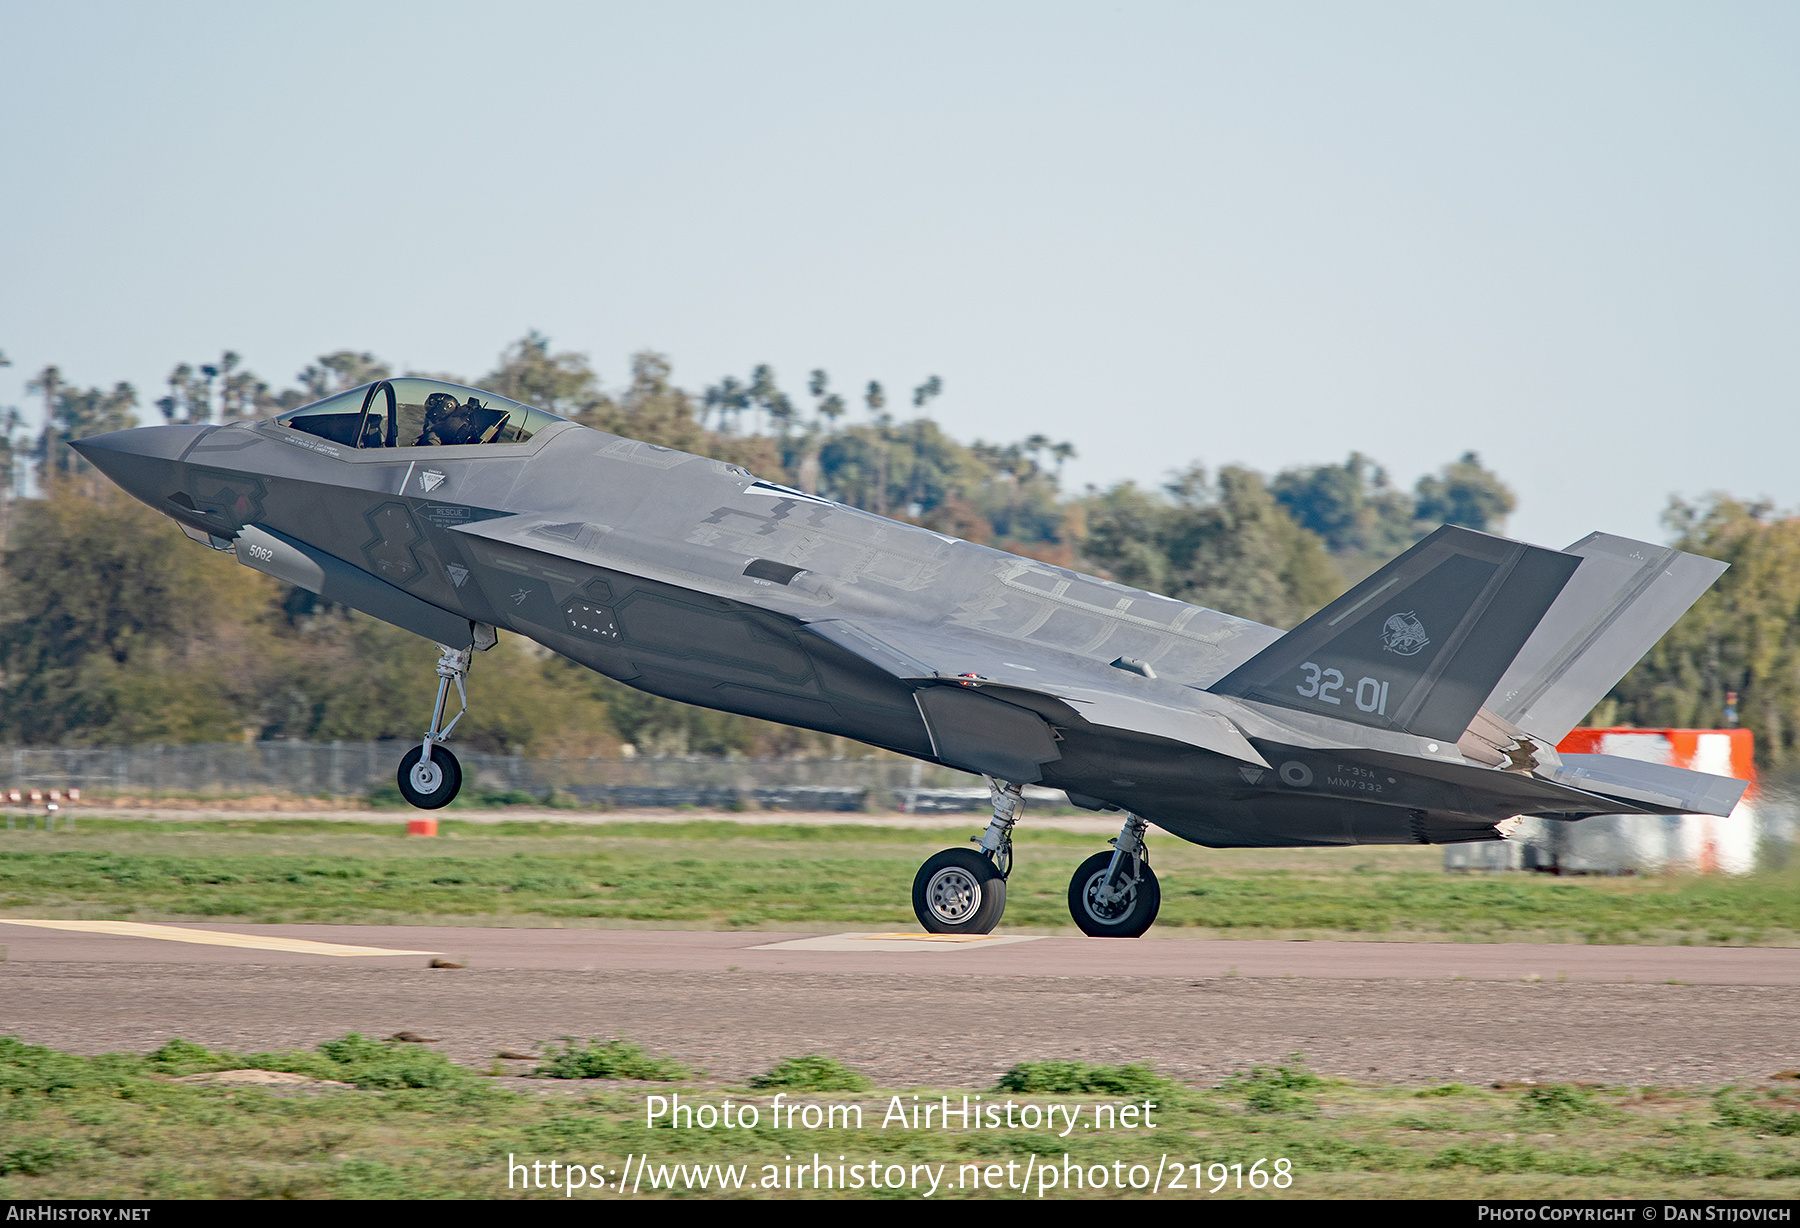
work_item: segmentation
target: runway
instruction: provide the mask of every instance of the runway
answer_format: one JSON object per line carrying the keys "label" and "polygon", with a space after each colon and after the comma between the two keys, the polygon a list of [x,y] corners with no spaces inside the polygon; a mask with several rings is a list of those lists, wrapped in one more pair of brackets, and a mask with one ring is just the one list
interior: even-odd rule
{"label": "runway", "polygon": [[[924,936],[596,929],[74,923],[0,918],[0,1033],[75,1051],[147,1050],[174,1036],[240,1051],[306,1046],[350,1030],[380,1036],[405,1029],[438,1038],[441,1050],[471,1064],[564,1037],[627,1037],[700,1066],[719,1080],[743,1080],[787,1054],[826,1052],[891,1085],[983,1087],[1018,1060],[1148,1061],[1175,1077],[1204,1082],[1299,1050],[1320,1071],[1373,1082],[1587,1080],[1600,1083],[1709,1084],[1760,1078],[1800,1066],[1800,950],[1765,948],[1221,941],[1169,937],[1124,941],[1004,934],[991,941],[931,941]],[[431,958],[465,967],[429,968]]]}

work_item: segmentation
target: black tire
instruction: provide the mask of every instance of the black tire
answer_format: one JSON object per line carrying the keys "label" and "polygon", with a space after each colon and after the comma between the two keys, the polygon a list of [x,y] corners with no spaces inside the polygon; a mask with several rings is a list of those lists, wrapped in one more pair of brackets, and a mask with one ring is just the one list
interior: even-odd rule
{"label": "black tire", "polygon": [[914,913],[927,932],[946,934],[988,934],[996,928],[1005,909],[1006,881],[988,856],[969,848],[953,848],[942,851],[926,861],[916,875],[913,890]]}
{"label": "black tire", "polygon": [[1129,885],[1133,863],[1131,858],[1122,858],[1114,886],[1122,880],[1127,884],[1127,896],[1109,906],[1099,906],[1091,896],[1099,886],[1113,858],[1112,851],[1097,854],[1083,862],[1072,878],[1069,890],[1069,906],[1072,917],[1085,934],[1095,937],[1135,938],[1147,932],[1160,910],[1160,885],[1147,862],[1134,888]]}
{"label": "black tire", "polygon": [[436,772],[414,772],[422,767],[423,749],[417,745],[402,758],[397,775],[399,789],[406,801],[416,808],[431,810],[446,807],[456,796],[463,780],[459,762],[447,748],[440,745],[432,749],[431,765]]}

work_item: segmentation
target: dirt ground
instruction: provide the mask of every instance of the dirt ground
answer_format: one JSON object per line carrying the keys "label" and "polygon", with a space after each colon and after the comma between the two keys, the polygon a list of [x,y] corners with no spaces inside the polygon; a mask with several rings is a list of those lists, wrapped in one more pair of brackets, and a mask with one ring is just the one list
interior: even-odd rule
{"label": "dirt ground", "polygon": [[1176,939],[1130,943],[1052,938],[967,950],[943,948],[891,955],[825,943],[822,949],[761,949],[800,935],[650,931],[434,930],[428,927],[218,926],[220,934],[293,934],[358,944],[405,935],[410,951],[460,942],[465,969],[427,969],[420,955],[351,959],[3,926],[10,957],[0,965],[0,1033],[77,1052],[146,1051],[173,1037],[245,1051],[308,1046],[352,1030],[376,1036],[412,1030],[458,1061],[487,1064],[501,1048],[529,1052],[560,1037],[627,1037],[705,1068],[715,1079],[741,1081],[783,1056],[825,1052],[889,1084],[984,1087],[1017,1061],[1053,1058],[1149,1063],[1184,1080],[1211,1083],[1230,1072],[1302,1051],[1316,1070],[1370,1082],[1588,1081],[1606,1084],[1714,1085],[1800,1067],[1800,955],[1787,951],[1420,944],[1234,943]]}

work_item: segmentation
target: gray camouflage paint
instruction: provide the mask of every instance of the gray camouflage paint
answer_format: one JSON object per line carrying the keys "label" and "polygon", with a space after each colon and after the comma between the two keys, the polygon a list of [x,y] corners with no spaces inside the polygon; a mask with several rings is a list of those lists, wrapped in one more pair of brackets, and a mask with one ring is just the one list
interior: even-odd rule
{"label": "gray camouflage paint", "polygon": [[[1125,808],[1190,841],[1227,848],[1497,839],[1494,823],[1517,814],[1728,812],[1742,786],[1719,778],[1623,763],[1563,765],[1544,717],[1528,734],[1479,698],[1512,663],[1507,685],[1545,711],[1584,713],[1614,680],[1570,668],[1613,611],[1631,609],[1640,640],[1620,674],[1717,575],[1658,548],[1655,567],[1686,566],[1680,587],[1627,566],[1591,592],[1566,584],[1583,557],[1445,529],[1286,636],[1266,626],[931,532],[758,479],[740,467],[559,422],[522,443],[359,450],[267,422],[207,427],[147,427],[81,441],[77,449],[129,492],[243,562],[459,648],[484,624],[511,631],[622,682],[673,699],[834,733],[949,766],[1065,789],[1079,805]],[[1294,698],[1321,666],[1284,660],[1312,643],[1343,646],[1333,610],[1375,619],[1357,652],[1380,661],[1383,634],[1424,661],[1452,628],[1384,600],[1414,581],[1467,638],[1402,678],[1456,727],[1429,737],[1380,715]],[[1489,568],[1447,597],[1422,569],[1441,556],[1460,569]],[[1432,670],[1469,673],[1480,693],[1458,702]]]}

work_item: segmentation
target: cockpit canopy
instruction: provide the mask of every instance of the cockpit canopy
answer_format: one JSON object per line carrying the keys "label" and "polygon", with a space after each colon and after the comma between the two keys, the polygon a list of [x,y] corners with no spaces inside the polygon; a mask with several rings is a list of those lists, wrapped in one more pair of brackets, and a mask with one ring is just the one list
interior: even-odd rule
{"label": "cockpit canopy", "polygon": [[307,433],[353,448],[374,448],[521,443],[563,418],[487,392],[434,379],[408,377],[384,380],[353,389],[278,416],[277,425]]}

